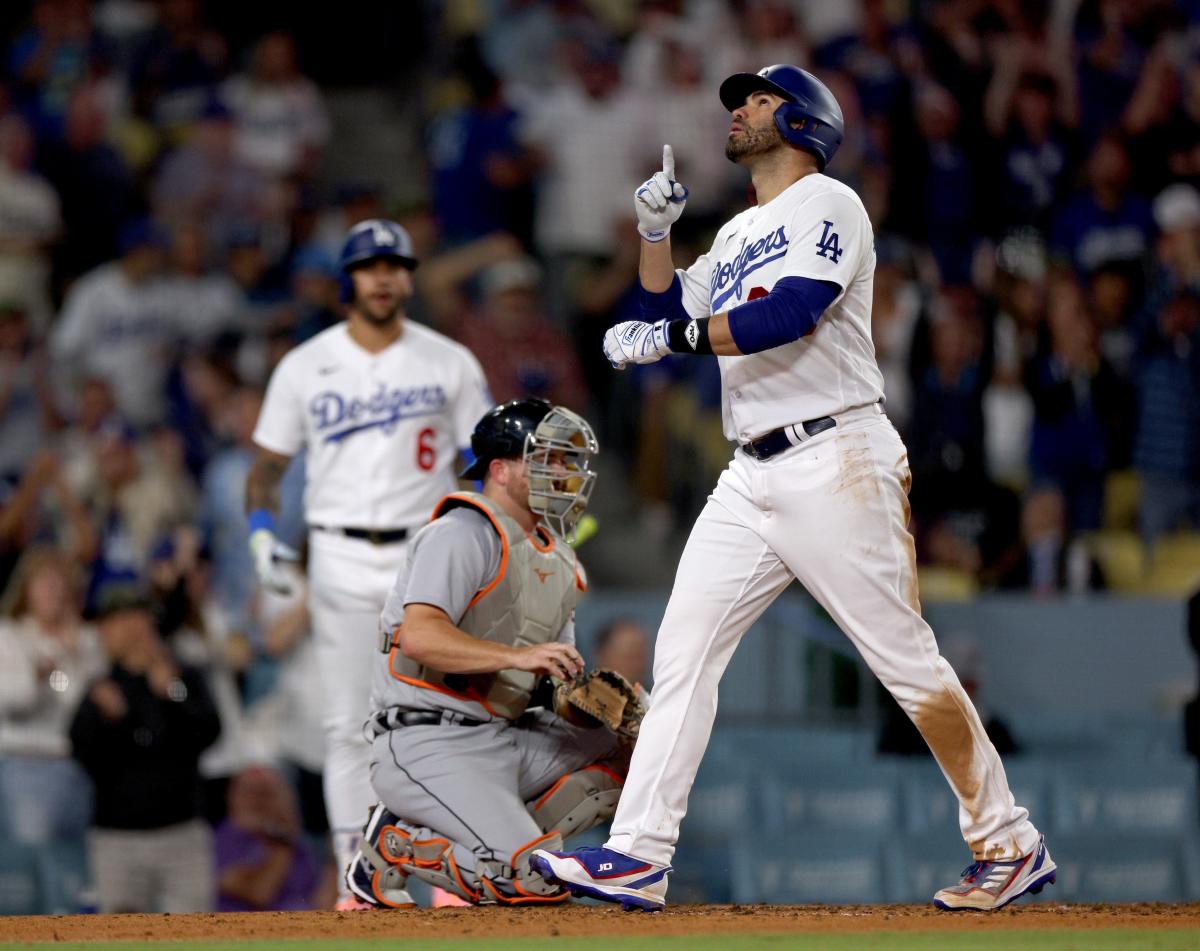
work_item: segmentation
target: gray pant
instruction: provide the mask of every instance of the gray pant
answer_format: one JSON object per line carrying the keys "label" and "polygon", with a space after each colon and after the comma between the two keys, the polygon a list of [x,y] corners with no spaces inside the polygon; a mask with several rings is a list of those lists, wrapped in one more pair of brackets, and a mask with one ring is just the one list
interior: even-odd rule
{"label": "gray pant", "polygon": [[623,776],[627,759],[616,738],[604,728],[588,730],[573,727],[551,713],[540,711],[514,723],[495,721],[478,726],[430,725],[400,727],[374,738],[371,771],[373,786],[386,807],[410,823],[449,839],[454,845],[454,857],[460,868],[474,872],[478,858],[511,864],[512,855],[544,834],[527,809],[526,803],[547,791],[560,777],[595,763],[611,763]]}
{"label": "gray pant", "polygon": [[94,829],[88,834],[92,876],[96,884],[99,912],[106,913],[164,912],[183,913],[210,911],[214,908],[216,885],[211,831],[204,821],[198,820],[154,830],[128,830]]}

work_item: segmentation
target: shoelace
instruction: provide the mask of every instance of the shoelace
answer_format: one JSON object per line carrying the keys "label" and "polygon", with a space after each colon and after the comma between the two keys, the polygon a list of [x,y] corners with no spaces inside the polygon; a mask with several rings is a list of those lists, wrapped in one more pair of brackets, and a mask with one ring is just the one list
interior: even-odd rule
{"label": "shoelace", "polygon": [[974,882],[989,863],[983,862],[974,862],[962,871],[962,877],[965,881]]}

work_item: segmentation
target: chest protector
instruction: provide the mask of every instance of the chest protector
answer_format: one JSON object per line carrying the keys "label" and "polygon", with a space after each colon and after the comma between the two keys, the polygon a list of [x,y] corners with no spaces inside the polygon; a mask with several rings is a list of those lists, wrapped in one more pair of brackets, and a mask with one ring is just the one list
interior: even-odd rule
{"label": "chest protector", "polygon": [[[434,511],[434,519],[457,507],[473,508],[486,516],[501,540],[500,572],[477,592],[456,626],[475,638],[517,647],[531,646],[554,641],[575,608],[578,582],[575,553],[570,547],[541,527],[528,536],[520,525],[481,493],[461,492],[446,496]],[[484,674],[444,674],[403,656],[397,647],[392,647],[390,663],[393,675],[482,703],[495,715],[514,720],[525,711],[539,675],[513,669]]]}

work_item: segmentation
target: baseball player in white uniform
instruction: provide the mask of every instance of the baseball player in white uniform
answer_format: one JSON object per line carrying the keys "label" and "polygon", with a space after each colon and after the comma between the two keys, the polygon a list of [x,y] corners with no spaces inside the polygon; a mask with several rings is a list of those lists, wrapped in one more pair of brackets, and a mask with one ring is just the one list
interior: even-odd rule
{"label": "baseball player in white uniform", "polygon": [[[257,452],[245,487],[251,545],[261,584],[279,591],[291,586],[278,561],[288,556],[275,539],[276,489],[291,456],[307,446],[307,480],[304,503],[309,532],[310,607],[323,686],[323,715],[327,744],[324,786],[336,860],[343,869],[354,854],[365,815],[376,800],[368,775],[369,748],[362,731],[369,712],[370,674],[380,612],[401,563],[407,537],[428,520],[438,500],[458,487],[455,474],[460,448],[468,446],[474,423],[492,405],[481,366],[466,348],[425,327],[405,320],[405,307],[412,294],[416,263],[410,235],[393,221],[369,220],[356,225],[348,234],[341,256],[343,298],[349,317],[286,354],[271,377],[254,434]],[[353,898],[344,890],[338,905],[353,906]]]}
{"label": "baseball player in white uniform", "polygon": [[822,173],[843,138],[843,117],[835,98],[819,80],[794,66],[780,65],[726,79],[719,96],[733,117],[725,155],[750,171],[758,202],[720,228],[710,252],[685,271],[673,271],[668,236],[688,193],[675,179],[670,146],[664,147],[664,169],[637,189],[644,321],[625,322],[607,331],[603,349],[615,367],[653,362],[671,353],[717,354],[722,375],[724,433],[739,446],[690,534],[656,643],[653,693],[606,847],[567,853],[537,850],[530,866],[575,892],[651,911],[663,907],[673,851],[689,792],[713,727],[719,679],[743,634],[774,599],[796,578],[829,613],[919,728],[960,802],[960,827],[974,859],[960,881],[935,893],[940,908],[990,910],[1054,881],[1055,866],[1026,810],[1014,804],[1002,764],[958,678],[944,659],[920,611],[913,539],[907,529],[910,474],[905,446],[882,410],[883,389],[870,336],[874,256],[871,222],[855,192]]}

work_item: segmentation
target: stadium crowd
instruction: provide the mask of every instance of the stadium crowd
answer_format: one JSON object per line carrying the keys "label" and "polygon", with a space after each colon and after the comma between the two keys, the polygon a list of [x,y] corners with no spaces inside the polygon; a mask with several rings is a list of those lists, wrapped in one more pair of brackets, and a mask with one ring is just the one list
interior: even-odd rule
{"label": "stadium crowd", "polygon": [[[980,586],[1048,593],[1114,586],[1096,534],[1136,531],[1145,553],[1179,530],[1200,526],[1200,8],[1187,0],[948,0],[812,4],[791,0],[499,0],[424,4],[423,82],[404,89],[427,162],[394,172],[404,182],[333,180],[325,173],[334,117],[304,66],[305,36],[275,29],[236,49],[209,24],[201,0],[35,0],[0,60],[0,685],[0,798],[13,839],[38,843],[82,833],[94,808],[98,826],[147,833],[110,841],[105,879],[133,895],[148,889],[132,872],[172,859],[155,852],[154,829],[194,821],[208,863],[174,879],[185,907],[298,907],[320,901],[320,729],[314,717],[303,589],[287,599],[258,590],[247,547],[242,498],[254,424],[267,375],[287,350],[339,320],[337,253],[348,226],[370,217],[395,217],[411,231],[421,260],[412,315],[465,343],[480,357],[496,400],[532,393],[586,411],[649,525],[687,526],[732,451],[721,435],[716,361],[677,360],[614,374],[599,352],[602,330],[637,313],[633,191],[670,142],[692,197],[673,237],[681,261],[705,251],[718,224],[748,201],[746,180],[720,151],[728,122],[714,91],[728,73],[789,61],[820,74],[846,113],[847,138],[829,172],[860,192],[876,230],[875,345],[887,384],[887,411],[907,440],[914,477],[912,511],[919,561]],[[135,709],[148,759],[121,765],[71,750],[102,748],[104,710]],[[302,463],[287,476],[291,540],[298,542]],[[165,775],[159,767],[168,745],[180,759]]]}

